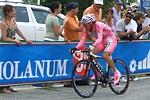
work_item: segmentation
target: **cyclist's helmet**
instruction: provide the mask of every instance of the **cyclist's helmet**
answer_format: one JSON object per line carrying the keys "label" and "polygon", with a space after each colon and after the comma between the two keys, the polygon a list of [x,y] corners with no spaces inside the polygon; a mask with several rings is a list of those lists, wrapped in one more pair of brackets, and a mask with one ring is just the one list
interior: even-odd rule
{"label": "cyclist's helmet", "polygon": [[81,20],[82,24],[87,24],[88,23],[95,22],[95,18],[94,14],[87,14],[83,16]]}

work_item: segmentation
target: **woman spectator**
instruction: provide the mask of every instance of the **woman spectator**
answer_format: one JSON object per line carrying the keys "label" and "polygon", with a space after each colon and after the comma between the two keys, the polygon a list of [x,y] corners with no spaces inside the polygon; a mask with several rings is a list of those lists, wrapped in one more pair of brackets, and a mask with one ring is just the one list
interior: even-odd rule
{"label": "woman spectator", "polygon": [[15,38],[16,33],[23,39],[28,43],[30,44],[33,42],[30,40],[26,39],[20,30],[18,29],[15,18],[14,17],[16,12],[14,7],[11,5],[5,5],[3,8],[3,12],[5,17],[4,18],[1,23],[1,31],[2,35],[1,40],[7,42],[13,42],[17,44],[17,45],[21,45],[22,44],[21,41]]}
{"label": "woman spectator", "polygon": [[[27,43],[32,44],[32,41],[25,38],[21,31],[18,29],[15,18],[14,18],[16,11],[15,13],[15,8],[11,5],[5,4],[7,5],[3,6],[4,19],[1,21],[1,33],[2,35],[1,40],[7,42],[13,42],[17,44],[17,45],[21,45],[22,43],[20,40],[16,39],[15,34],[16,36],[16,32],[22,39],[24,39]],[[5,87],[0,87],[0,92],[2,93],[6,93],[17,92],[17,91],[11,88],[9,87],[11,86],[3,86]]]}
{"label": "woman spectator", "polygon": [[58,41],[59,36],[61,36],[65,38],[65,41],[66,39],[69,43],[70,41],[64,36],[66,35],[62,34],[62,32],[64,28],[64,26],[67,20],[64,20],[64,23],[60,29],[59,21],[57,17],[57,13],[58,14],[62,11],[61,4],[58,2],[53,2],[49,4],[48,5],[47,7],[51,9],[51,12],[47,17],[45,22],[46,26],[46,33],[44,37],[44,41]]}
{"label": "woman spectator", "polygon": [[114,32],[114,26],[113,13],[113,9],[109,8],[108,8],[105,13],[106,14],[106,18],[101,21],[111,28],[112,32]]}
{"label": "woman spectator", "polygon": [[[57,13],[58,14],[62,11],[62,7],[60,3],[56,1],[54,1],[47,5],[48,8],[50,8],[51,12],[47,17],[45,22],[46,26],[46,33],[44,37],[44,41],[50,41],[55,42],[53,41],[58,41],[59,36],[60,36],[64,37],[65,41],[66,39],[69,44],[70,42],[66,37],[63,33],[62,35],[63,28],[64,30],[64,25],[67,23],[65,22],[69,20],[65,19],[67,20],[64,20],[64,22],[61,28],[60,29],[59,21],[57,17]],[[54,83],[49,83],[47,84],[48,83],[44,84],[44,87],[48,87],[49,86],[51,88],[55,88],[53,84]]]}
{"label": "woman spectator", "polygon": [[[111,28],[111,29],[113,33],[115,28],[114,27],[114,23],[113,14],[114,16],[113,9],[112,8],[108,8],[105,13],[106,15],[105,20],[104,18],[101,22],[105,23],[105,24]],[[120,39],[121,38],[118,38],[116,34],[115,34],[117,38],[118,42]]]}

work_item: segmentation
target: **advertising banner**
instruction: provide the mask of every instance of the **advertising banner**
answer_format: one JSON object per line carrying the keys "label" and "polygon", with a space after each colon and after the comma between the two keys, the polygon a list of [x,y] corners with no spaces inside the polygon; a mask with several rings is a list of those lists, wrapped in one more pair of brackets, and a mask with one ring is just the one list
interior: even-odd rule
{"label": "advertising banner", "polygon": [[[72,70],[74,63],[74,59],[72,55],[70,54],[69,50],[77,45],[77,43],[68,44],[62,43],[64,42],[58,43],[50,43],[44,42],[46,43],[38,43],[30,45],[26,44],[22,44],[21,46],[17,46],[16,44],[0,44],[0,85],[17,84],[33,83],[40,82],[55,81],[70,80]],[[150,42],[119,42],[112,56],[112,58],[120,58],[125,61],[128,67],[131,74],[144,73],[149,73],[150,71]],[[104,60],[100,61],[104,68],[106,64]],[[80,54],[78,60],[83,59],[84,55]],[[90,45],[90,43],[86,43],[86,46]],[[100,55],[102,54],[101,52]]]}
{"label": "advertising banner", "polygon": [[124,60],[127,65],[130,72],[130,74],[143,73],[150,73],[150,43],[145,41],[146,42],[142,41],[144,42],[139,41],[141,42],[120,42],[117,46],[117,47],[114,52],[112,57],[115,58],[119,58],[123,60]]}
{"label": "advertising banner", "polygon": [[145,13],[147,13],[147,10],[150,9],[150,0],[140,0],[140,10],[144,12]]}

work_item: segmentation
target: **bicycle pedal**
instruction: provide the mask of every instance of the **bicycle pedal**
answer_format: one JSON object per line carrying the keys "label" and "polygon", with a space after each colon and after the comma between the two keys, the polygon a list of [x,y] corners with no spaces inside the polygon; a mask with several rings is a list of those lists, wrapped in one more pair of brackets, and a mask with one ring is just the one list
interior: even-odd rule
{"label": "bicycle pedal", "polygon": [[101,87],[106,88],[107,84],[108,83],[101,83]]}

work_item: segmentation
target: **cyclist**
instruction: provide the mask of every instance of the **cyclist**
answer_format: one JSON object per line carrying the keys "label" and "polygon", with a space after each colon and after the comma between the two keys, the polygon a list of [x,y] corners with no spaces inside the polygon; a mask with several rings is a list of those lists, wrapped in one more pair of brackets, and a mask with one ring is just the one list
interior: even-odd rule
{"label": "cyclist", "polygon": [[[117,84],[119,81],[119,79],[121,76],[120,72],[117,70],[112,59],[110,58],[112,57],[110,57],[116,47],[117,43],[117,42],[116,38],[114,34],[108,26],[101,22],[95,21],[95,18],[93,14],[87,14],[82,17],[81,21],[84,27],[83,34],[82,38],[76,47],[76,48],[71,49],[71,52],[74,53],[75,51],[76,50],[81,48],[84,44],[86,40],[86,37],[90,37],[93,41],[93,44],[88,47],[91,49],[91,54],[98,54],[100,52],[104,51],[103,56],[103,57],[106,61],[111,67],[114,73],[114,84]],[[94,74],[91,78],[92,80],[95,79],[95,75]],[[96,58],[95,59],[98,65],[98,62]],[[100,77],[100,75],[97,76]]]}

